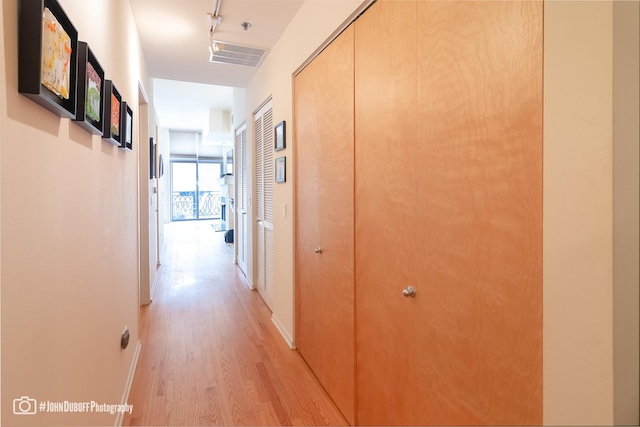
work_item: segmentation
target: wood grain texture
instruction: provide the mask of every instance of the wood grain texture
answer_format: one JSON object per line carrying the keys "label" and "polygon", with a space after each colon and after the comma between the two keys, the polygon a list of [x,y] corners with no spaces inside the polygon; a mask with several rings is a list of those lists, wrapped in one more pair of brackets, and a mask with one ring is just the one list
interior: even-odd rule
{"label": "wood grain texture", "polygon": [[[356,263],[358,424],[466,425],[540,425],[542,421],[542,2],[382,2],[376,3],[356,24]],[[416,299],[404,298],[400,291],[410,284],[417,289]]]}
{"label": "wood grain texture", "polygon": [[[296,205],[296,346],[348,420],[353,424],[355,413],[354,257],[354,88],[354,60],[353,55],[354,31],[351,26],[335,40],[296,77],[294,99],[296,156],[297,160]],[[313,251],[320,246],[323,251],[320,255]]]}
{"label": "wood grain texture", "polygon": [[343,425],[347,423],[299,354],[289,349],[270,319],[271,313],[257,292],[249,290],[241,273],[233,264],[233,247],[224,243],[222,233],[216,233],[207,222],[181,222],[168,225],[165,234],[167,248],[153,304],[141,308],[141,331],[142,349],[129,401],[134,407],[132,416],[125,416],[124,425]]}
{"label": "wood grain texture", "polygon": [[404,1],[395,3],[375,3],[356,23],[356,272],[357,424],[385,425],[410,423],[414,418],[409,404],[415,391],[411,379],[425,362],[423,355],[412,346],[412,311],[420,300],[404,299],[400,292],[409,285],[418,286],[407,262],[413,251],[413,217],[420,211],[414,210],[421,168],[418,156],[417,87],[418,71],[415,57],[416,49],[417,3]]}

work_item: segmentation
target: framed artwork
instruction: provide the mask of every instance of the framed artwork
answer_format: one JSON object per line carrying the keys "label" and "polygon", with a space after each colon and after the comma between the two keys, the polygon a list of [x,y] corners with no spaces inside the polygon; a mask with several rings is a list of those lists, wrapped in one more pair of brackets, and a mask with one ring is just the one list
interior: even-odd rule
{"label": "framed artwork", "polygon": [[89,132],[93,134],[99,135],[103,133],[104,105],[103,101],[105,84],[105,73],[86,42],[80,41],[78,44],[78,65],[76,114],[73,120],[80,126]]}
{"label": "framed artwork", "polygon": [[118,146],[122,145],[123,138],[121,130],[122,118],[122,99],[120,94],[111,80],[105,80],[105,89],[103,103],[103,118],[102,137],[108,142],[114,145]]}
{"label": "framed artwork", "polygon": [[282,121],[275,126],[274,131],[275,132],[274,139],[274,147],[275,151],[279,151],[286,148],[286,122]]}
{"label": "framed artwork", "polygon": [[18,44],[19,92],[61,117],[74,119],[76,115],[77,85],[78,33],[60,5],[56,0],[19,0]]}
{"label": "framed artwork", "polygon": [[164,155],[160,154],[158,160],[158,178],[161,178],[164,174],[164,163],[163,156]]}
{"label": "framed artwork", "polygon": [[156,178],[156,144],[153,137],[150,137],[149,140],[149,179],[153,179]]}
{"label": "framed artwork", "polygon": [[286,157],[284,156],[280,157],[275,160],[275,182],[278,183],[285,183],[286,181]]}
{"label": "framed artwork", "polygon": [[121,136],[121,143],[119,148],[129,151],[132,151],[133,131],[133,113],[131,108],[127,102],[121,102],[121,112],[120,116],[121,120],[120,128]]}

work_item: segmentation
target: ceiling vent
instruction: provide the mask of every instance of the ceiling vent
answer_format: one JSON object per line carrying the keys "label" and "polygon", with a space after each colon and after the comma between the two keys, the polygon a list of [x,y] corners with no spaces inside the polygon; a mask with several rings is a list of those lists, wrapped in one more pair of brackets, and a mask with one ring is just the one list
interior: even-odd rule
{"label": "ceiling vent", "polygon": [[239,45],[216,40],[214,40],[212,45],[216,48],[210,50],[210,62],[217,63],[231,64],[256,67],[260,64],[266,53],[267,49]]}

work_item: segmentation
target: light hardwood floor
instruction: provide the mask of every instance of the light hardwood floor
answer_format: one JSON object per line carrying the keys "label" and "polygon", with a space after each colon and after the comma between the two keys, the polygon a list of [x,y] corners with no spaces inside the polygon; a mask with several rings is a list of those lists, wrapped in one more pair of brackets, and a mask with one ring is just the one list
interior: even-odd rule
{"label": "light hardwood floor", "polygon": [[233,247],[224,243],[223,233],[215,231],[209,222],[170,223],[166,228],[166,249],[152,305],[141,307],[140,325],[142,348],[129,400],[134,414],[125,416],[124,425],[343,425],[347,423],[297,351],[290,350],[271,321],[271,313],[258,294],[248,288],[244,276],[232,263]]}

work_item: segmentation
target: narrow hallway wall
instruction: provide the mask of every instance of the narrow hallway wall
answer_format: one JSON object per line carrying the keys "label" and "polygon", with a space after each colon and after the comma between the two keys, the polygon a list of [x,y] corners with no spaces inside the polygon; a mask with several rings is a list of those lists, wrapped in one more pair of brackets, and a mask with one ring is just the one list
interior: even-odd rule
{"label": "narrow hallway wall", "polygon": [[[2,4],[0,70],[0,137],[2,269],[2,425],[114,425],[119,415],[95,411],[51,413],[38,407],[34,415],[14,415],[13,400],[26,396],[39,402],[92,402],[120,405],[138,348],[138,276],[139,272],[138,211],[138,151],[141,145],[134,130],[133,151],[125,152],[90,134],[69,120],[60,118],[18,93],[18,0],[4,0]],[[138,120],[138,81],[147,82],[144,64],[128,0],[58,1],[79,33],[79,39],[87,42],[105,70],[106,78],[112,80],[133,111],[135,128]],[[124,351],[120,347],[121,335],[126,326],[130,332],[130,343]]]}

